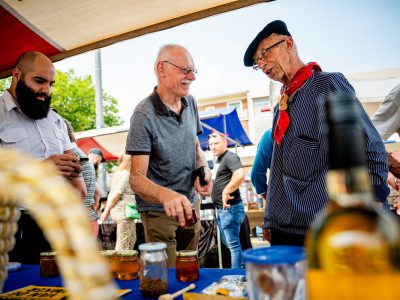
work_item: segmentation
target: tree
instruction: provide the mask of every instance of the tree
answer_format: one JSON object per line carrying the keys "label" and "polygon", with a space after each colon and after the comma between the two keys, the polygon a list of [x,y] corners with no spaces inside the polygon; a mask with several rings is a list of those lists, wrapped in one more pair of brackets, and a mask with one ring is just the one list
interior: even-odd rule
{"label": "tree", "polygon": [[[53,87],[52,107],[58,111],[60,115],[70,121],[75,131],[82,131],[96,128],[95,91],[91,75],[81,78],[75,76],[73,70],[63,72],[56,70],[56,82]],[[115,98],[103,91],[104,124],[107,126],[114,126],[121,125],[122,121],[118,115],[117,101]]]}
{"label": "tree", "polygon": [[8,78],[0,79],[0,95],[4,93],[3,92],[11,85],[11,77],[6,77]]}
{"label": "tree", "polygon": [[[82,131],[96,128],[95,91],[91,76],[80,78],[74,75],[74,71],[70,70],[66,72],[56,70],[56,82],[53,87],[52,92],[52,102],[51,106],[64,118],[69,120],[75,131]],[[118,115],[117,100],[113,97],[105,92],[103,92],[104,125],[109,126],[114,126],[121,125],[122,121]],[[0,80],[0,95],[11,85],[11,77]]]}

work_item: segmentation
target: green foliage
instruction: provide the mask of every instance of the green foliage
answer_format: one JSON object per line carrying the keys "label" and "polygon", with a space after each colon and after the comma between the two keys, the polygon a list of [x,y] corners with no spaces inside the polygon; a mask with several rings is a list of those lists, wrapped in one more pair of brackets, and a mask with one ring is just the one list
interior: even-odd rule
{"label": "green foliage", "polygon": [[[87,76],[82,78],[75,76],[73,70],[63,72],[56,70],[56,82],[53,87],[52,100],[52,107],[57,110],[60,115],[70,121],[75,131],[82,131],[96,128],[95,90],[91,76]],[[122,121],[118,115],[117,100],[113,97],[103,91],[103,101],[104,121],[105,127],[121,125]]]}
{"label": "green foliage", "polygon": [[4,91],[10,87],[11,83],[11,76],[3,79],[0,79],[0,95],[3,94]]}

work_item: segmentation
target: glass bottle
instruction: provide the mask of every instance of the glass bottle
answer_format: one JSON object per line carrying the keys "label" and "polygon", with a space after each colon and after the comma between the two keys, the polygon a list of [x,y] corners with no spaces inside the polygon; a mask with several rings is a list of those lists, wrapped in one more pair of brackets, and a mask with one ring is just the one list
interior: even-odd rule
{"label": "glass bottle", "polygon": [[329,141],[329,155],[330,169],[327,176],[327,187],[329,202],[324,212],[317,217],[311,229],[306,242],[308,253],[307,290],[309,299],[395,299],[398,293],[393,286],[394,282],[400,282],[400,230],[399,225],[392,214],[378,206],[372,195],[369,175],[365,163],[365,142],[363,138],[363,133],[359,124],[357,102],[353,97],[345,95],[334,95],[327,98],[326,106],[326,117]]}
{"label": "glass bottle", "polygon": [[139,245],[140,257],[140,285],[139,289],[144,297],[157,297],[162,294],[166,293],[168,289],[168,279],[167,256],[165,251],[166,247],[165,243],[158,242],[156,243],[144,243]]}
{"label": "glass bottle", "polygon": [[198,251],[194,250],[184,250],[176,252],[176,259],[175,263],[176,269],[176,280],[183,282],[194,281],[198,280],[199,276],[199,268]]}

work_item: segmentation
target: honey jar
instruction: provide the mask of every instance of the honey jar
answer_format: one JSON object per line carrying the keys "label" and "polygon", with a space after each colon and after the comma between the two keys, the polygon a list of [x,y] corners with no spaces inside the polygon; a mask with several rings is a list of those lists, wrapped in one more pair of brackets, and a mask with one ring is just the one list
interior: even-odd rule
{"label": "honey jar", "polygon": [[104,250],[100,252],[103,257],[107,260],[110,267],[110,270],[112,278],[117,278],[118,259],[115,250]]}
{"label": "honey jar", "polygon": [[58,267],[56,261],[56,252],[41,252],[40,255],[40,276],[43,277],[54,277],[59,276],[59,272]]}
{"label": "honey jar", "polygon": [[175,263],[176,269],[176,280],[183,282],[194,281],[198,280],[199,276],[199,268],[198,251],[192,250],[185,250],[176,252],[176,259]]}
{"label": "honey jar", "polygon": [[135,250],[120,250],[122,251],[117,251],[116,256],[117,260],[116,273],[118,279],[123,280],[129,280],[138,278],[138,252]]}

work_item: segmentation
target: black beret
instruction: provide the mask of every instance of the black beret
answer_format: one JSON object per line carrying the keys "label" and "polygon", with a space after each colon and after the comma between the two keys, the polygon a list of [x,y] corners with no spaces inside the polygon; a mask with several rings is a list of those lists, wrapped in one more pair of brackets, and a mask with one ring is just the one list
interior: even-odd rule
{"label": "black beret", "polygon": [[263,30],[261,30],[250,44],[247,49],[244,56],[244,65],[249,67],[253,65],[254,60],[253,59],[254,52],[255,52],[258,46],[261,41],[269,36],[274,33],[277,34],[281,35],[292,36],[291,35],[288,30],[286,25],[283,21],[279,20],[274,20],[276,21],[271,22],[265,26]]}

